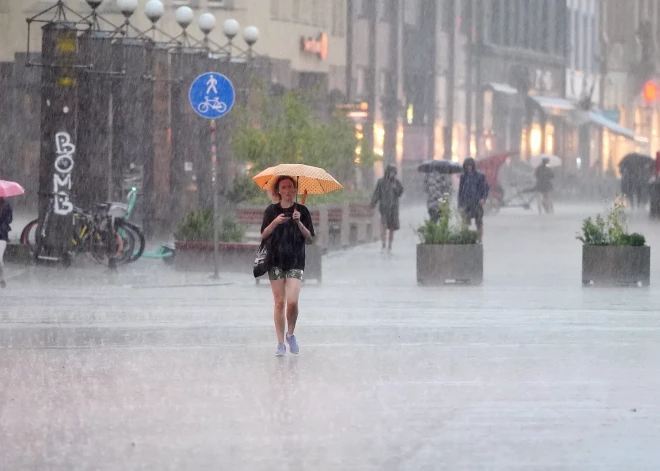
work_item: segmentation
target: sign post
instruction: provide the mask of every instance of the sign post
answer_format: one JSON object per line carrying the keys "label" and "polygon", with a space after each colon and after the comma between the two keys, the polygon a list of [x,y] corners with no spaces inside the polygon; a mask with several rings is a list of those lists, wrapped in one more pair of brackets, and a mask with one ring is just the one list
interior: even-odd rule
{"label": "sign post", "polygon": [[235,90],[233,85],[227,77],[221,74],[213,72],[208,72],[197,77],[193,82],[189,91],[189,100],[193,109],[199,116],[210,120],[211,154],[212,173],[214,244],[214,278],[219,278],[219,256],[218,252],[219,236],[217,175],[216,120],[230,111],[235,101]]}

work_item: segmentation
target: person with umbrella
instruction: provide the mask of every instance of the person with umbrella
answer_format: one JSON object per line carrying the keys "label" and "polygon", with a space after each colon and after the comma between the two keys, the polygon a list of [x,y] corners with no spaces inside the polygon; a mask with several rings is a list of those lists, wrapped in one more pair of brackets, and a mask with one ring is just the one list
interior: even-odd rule
{"label": "person with umbrella", "polygon": [[552,181],[554,178],[554,173],[550,167],[550,159],[546,157],[542,159],[541,164],[537,167],[535,172],[536,184],[535,190],[539,193],[539,203],[538,207],[539,213],[541,215],[544,209],[547,214],[553,213],[553,205],[550,196],[550,194],[553,189]]}
{"label": "person with umbrella", "polygon": [[285,340],[289,347],[290,353],[298,355],[300,348],[294,333],[299,315],[298,302],[305,266],[305,244],[311,241],[315,235],[311,214],[307,207],[297,202],[297,194],[303,193],[303,204],[307,194],[323,194],[342,189],[342,185],[323,169],[301,164],[280,164],[260,172],[253,179],[261,189],[268,189],[274,202],[265,209],[261,230],[261,236],[267,247],[266,264],[274,302],[274,320],[278,345],[276,351],[276,356],[283,356],[286,352]]}
{"label": "person with umbrella", "polygon": [[22,195],[25,190],[17,183],[8,181],[0,180],[0,288],[6,288],[6,281],[4,275],[4,255],[8,242],[8,236],[11,229],[10,225],[13,220],[13,211],[7,197]]}
{"label": "person with umbrella", "polygon": [[[278,342],[276,356],[283,356],[286,352],[286,341],[292,354],[299,354],[299,346],[294,333],[298,316],[299,295],[305,266],[305,242],[314,238],[314,230],[310,212],[305,206],[294,202],[297,191],[296,181],[291,176],[279,176],[273,185],[272,196],[277,203],[269,205],[265,211],[261,229],[262,239],[269,239],[269,269],[268,273],[274,300],[274,320]],[[285,326],[288,330],[285,337]]]}
{"label": "person with umbrella", "polygon": [[619,169],[621,173],[621,191],[627,199],[632,207],[644,205],[648,201],[649,187],[649,181],[653,173],[653,159],[649,155],[637,153],[630,153],[623,158],[619,165]]}
{"label": "person with umbrella", "polygon": [[387,251],[391,254],[394,234],[400,227],[399,216],[399,199],[403,193],[404,189],[401,183],[397,178],[397,169],[395,165],[389,164],[386,169],[383,177],[378,180],[371,202],[371,207],[374,208],[378,205],[381,216],[381,236],[382,246],[381,251],[385,252],[387,243]]}
{"label": "person with umbrella", "polygon": [[458,197],[458,206],[462,213],[464,225],[468,227],[474,218],[479,235],[479,241],[481,242],[483,238],[483,225],[484,205],[488,196],[489,188],[485,175],[478,171],[477,172],[475,160],[470,157],[465,160],[463,165],[464,171],[460,178]]}

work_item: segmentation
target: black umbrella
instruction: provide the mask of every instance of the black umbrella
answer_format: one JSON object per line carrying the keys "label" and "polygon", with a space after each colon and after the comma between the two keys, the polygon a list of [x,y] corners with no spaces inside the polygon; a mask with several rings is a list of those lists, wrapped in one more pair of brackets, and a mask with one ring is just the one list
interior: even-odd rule
{"label": "black umbrella", "polygon": [[622,170],[626,168],[630,170],[637,170],[652,171],[654,164],[654,159],[650,155],[638,153],[630,153],[623,158],[619,164],[619,169]]}
{"label": "black umbrella", "polygon": [[424,162],[418,166],[418,171],[424,173],[428,173],[437,172],[441,174],[455,174],[460,173],[464,170],[461,165],[455,162],[447,160],[432,160]]}

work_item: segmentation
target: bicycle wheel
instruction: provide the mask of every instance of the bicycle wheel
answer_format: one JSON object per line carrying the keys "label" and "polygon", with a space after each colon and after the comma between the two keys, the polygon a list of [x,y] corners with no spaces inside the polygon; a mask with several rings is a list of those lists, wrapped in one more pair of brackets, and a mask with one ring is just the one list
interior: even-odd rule
{"label": "bicycle wheel", "polygon": [[144,235],[141,231],[138,226],[124,220],[117,221],[117,232],[123,236],[123,233],[131,234],[134,239],[134,243],[130,253],[131,255],[127,262],[128,263],[136,262],[142,255],[146,246],[146,241]]}
{"label": "bicycle wheel", "polygon": [[137,241],[138,240],[135,234],[131,231],[124,228],[117,228],[117,234],[122,238],[122,243],[121,254],[117,258],[117,265],[123,265],[131,262],[131,258],[134,252]]}
{"label": "bicycle wheel", "polygon": [[20,237],[20,241],[22,245],[27,245],[32,252],[34,252],[36,245],[37,232],[38,220],[33,220],[26,225],[23,229]]}
{"label": "bicycle wheel", "polygon": [[99,263],[107,265],[110,259],[109,254],[113,254],[112,256],[118,263],[121,257],[123,248],[123,239],[119,234],[113,231],[102,231],[95,228],[90,235],[90,241],[91,245],[90,252],[92,257]]}

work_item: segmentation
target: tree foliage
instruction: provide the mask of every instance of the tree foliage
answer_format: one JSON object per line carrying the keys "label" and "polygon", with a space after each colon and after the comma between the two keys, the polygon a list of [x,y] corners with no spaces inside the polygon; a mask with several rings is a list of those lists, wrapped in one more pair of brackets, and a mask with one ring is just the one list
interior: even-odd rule
{"label": "tree foliage", "polygon": [[282,163],[300,163],[324,168],[344,184],[350,183],[354,177],[355,169],[355,149],[358,143],[353,123],[348,117],[335,115],[321,119],[310,105],[310,100],[299,92],[291,91],[282,96],[269,96],[261,90],[246,108],[238,110],[238,123],[232,141],[234,156],[240,161],[250,164],[249,177],[268,167]]}

